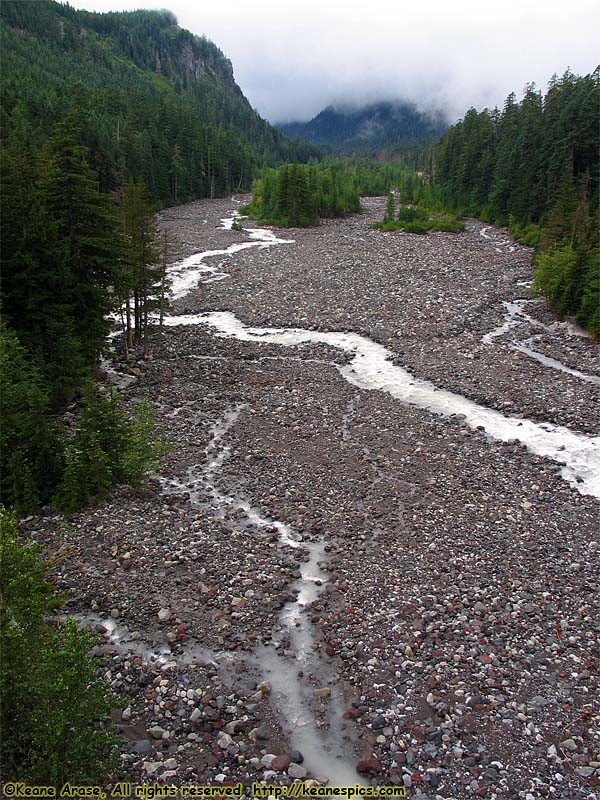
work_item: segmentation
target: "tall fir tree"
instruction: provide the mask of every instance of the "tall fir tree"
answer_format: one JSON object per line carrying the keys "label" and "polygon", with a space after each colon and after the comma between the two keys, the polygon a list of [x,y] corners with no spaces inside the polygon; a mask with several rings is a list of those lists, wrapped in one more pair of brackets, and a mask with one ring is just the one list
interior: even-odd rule
{"label": "tall fir tree", "polygon": [[87,162],[87,150],[82,141],[82,129],[79,113],[73,110],[58,126],[43,155],[39,179],[39,192],[43,213],[47,221],[49,235],[47,244],[48,258],[63,281],[63,295],[72,315],[85,364],[91,367],[95,364],[102,349],[109,326],[106,318],[113,304],[109,289],[114,283],[120,267],[122,252],[119,227],[108,197],[99,191],[97,178]]}

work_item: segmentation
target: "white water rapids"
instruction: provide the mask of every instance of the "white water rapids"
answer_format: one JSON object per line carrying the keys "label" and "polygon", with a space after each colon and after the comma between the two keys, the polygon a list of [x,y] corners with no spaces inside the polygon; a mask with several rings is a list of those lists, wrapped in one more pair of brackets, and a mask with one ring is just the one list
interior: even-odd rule
{"label": "white water rapids", "polygon": [[428,381],[416,378],[403,368],[392,363],[394,354],[383,346],[359,334],[343,332],[324,332],[294,328],[286,329],[250,327],[246,325],[230,312],[212,312],[203,314],[171,316],[165,319],[165,324],[170,326],[189,325],[204,325],[216,331],[217,335],[243,341],[286,346],[300,346],[306,344],[326,344],[352,355],[350,364],[337,367],[341,375],[351,384],[361,389],[384,391],[401,402],[413,405],[444,417],[463,415],[465,423],[473,429],[482,428],[492,438],[503,441],[517,440],[526,446],[532,453],[549,458],[561,465],[560,475],[582,493],[600,497],[600,436],[593,437],[572,431],[564,427],[506,416],[497,411],[478,404],[460,395],[440,389]]}
{"label": "white water rapids", "polygon": [[[551,334],[555,332],[554,328],[537,320],[525,312],[525,307],[535,301],[522,299],[509,302],[504,300],[503,305],[505,309],[505,318],[502,324],[482,337],[482,341],[486,344],[494,344],[494,340],[503,336],[516,327],[524,323]],[[508,347],[529,357],[546,367],[568,374],[581,380],[596,385],[600,385],[600,377],[582,372],[567,366],[558,360],[545,355],[537,351],[531,346],[536,336],[532,336],[522,341],[512,341],[508,343]],[[568,323],[557,323],[568,329]],[[571,335],[580,335],[576,328]]]}
{"label": "white water rapids", "polygon": [[[228,278],[229,274],[223,271],[222,267],[225,262],[221,260],[216,267],[205,263],[206,259],[211,259],[219,257],[226,258],[247,249],[256,247],[262,249],[278,245],[293,244],[294,240],[282,239],[277,237],[272,230],[265,228],[243,229],[246,234],[250,237],[251,241],[233,244],[226,248],[206,251],[195,254],[169,267],[168,272],[170,283],[170,293],[173,300],[179,299],[187,295],[198,287],[199,282],[206,284]],[[235,221],[243,218],[234,211],[231,216],[220,220],[224,229],[231,230]]]}

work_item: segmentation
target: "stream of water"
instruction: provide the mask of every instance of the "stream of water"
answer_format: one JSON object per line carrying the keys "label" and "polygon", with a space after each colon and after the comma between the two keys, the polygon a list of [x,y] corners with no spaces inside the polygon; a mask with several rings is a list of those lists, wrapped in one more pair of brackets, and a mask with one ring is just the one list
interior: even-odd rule
{"label": "stream of water", "polygon": [[[290,589],[297,599],[284,605],[279,618],[280,636],[270,646],[261,646],[246,660],[262,679],[268,678],[273,688],[271,700],[284,724],[291,731],[290,742],[293,748],[303,753],[305,766],[314,774],[325,777],[333,786],[361,782],[352,761],[345,752],[343,710],[343,698],[331,676],[331,695],[327,702],[328,732],[322,736],[311,707],[312,689],[297,674],[317,672],[323,681],[325,670],[316,657],[312,625],[309,615],[310,606],[324,589],[329,578],[319,564],[326,562],[325,543],[322,539],[315,541],[305,540],[288,524],[265,516],[229,485],[225,493],[218,487],[217,479],[232,450],[226,439],[227,434],[249,408],[245,403],[229,409],[211,428],[204,461],[189,468],[185,480],[161,478],[164,492],[186,492],[193,506],[207,507],[227,525],[232,511],[238,512],[233,523],[250,535],[262,529],[278,533],[279,545],[305,550],[308,556],[300,565],[300,576]],[[289,646],[283,649],[282,641],[289,641]],[[219,655],[211,654],[220,663]],[[196,652],[191,650],[184,659]]]}
{"label": "stream of water", "polygon": [[452,392],[440,389],[428,381],[416,378],[403,368],[392,363],[394,354],[383,346],[360,334],[343,332],[325,332],[295,328],[285,329],[252,327],[246,325],[230,312],[212,312],[203,314],[171,316],[164,321],[168,326],[187,325],[206,325],[218,335],[244,341],[295,347],[307,344],[325,344],[339,349],[354,356],[348,365],[337,365],[338,372],[351,384],[359,388],[386,392],[399,401],[445,417],[461,415],[467,425],[474,429],[482,429],[492,438],[503,441],[517,440],[533,453],[548,458],[560,464],[560,475],[581,493],[600,497],[600,436],[592,437],[560,426],[507,416]]}
{"label": "stream of water", "polygon": [[[205,263],[207,259],[222,258],[227,258],[241,251],[256,247],[262,249],[274,246],[293,244],[295,240],[283,239],[276,236],[271,229],[264,228],[243,229],[250,241],[233,244],[226,248],[206,251],[198,253],[172,265],[168,269],[171,299],[177,300],[196,290],[200,282],[205,284],[229,278],[229,273],[223,271],[224,260],[220,261],[215,265]],[[231,216],[222,219],[221,224],[224,229],[231,230],[235,220],[243,219],[234,211]]]}
{"label": "stream of water", "polygon": [[[315,774],[326,776],[333,785],[361,784],[352,759],[348,757],[342,717],[344,702],[337,675],[329,671],[316,652],[309,609],[328,582],[323,566],[326,561],[325,541],[303,541],[301,536],[284,522],[267,518],[232,487],[220,488],[219,476],[231,451],[225,437],[249,406],[241,404],[227,411],[212,427],[203,460],[189,468],[185,479],[162,479],[164,492],[188,492],[191,504],[207,508],[226,523],[242,527],[250,536],[261,530],[278,533],[280,547],[302,548],[307,554],[293,588],[297,598],[284,606],[279,617],[280,641],[258,648],[247,660],[261,676],[267,677],[273,686],[272,702],[290,731],[290,745],[304,754],[305,766]],[[467,425],[501,441],[517,440],[533,453],[554,460],[560,467],[560,475],[581,493],[600,497],[600,437],[586,436],[563,427],[510,417],[417,378],[393,362],[396,355],[381,345],[357,333],[257,327],[248,326],[230,312],[215,312],[190,315],[167,315],[164,326],[203,325],[216,336],[293,348],[309,344],[325,344],[352,356],[348,365],[334,364],[342,377],[357,389],[386,392],[397,400],[445,418],[460,415]],[[223,269],[224,259],[247,248],[292,244],[292,240],[282,239],[266,228],[244,229],[250,241],[196,254],[169,268],[172,298],[179,299],[195,289],[200,281],[206,283],[230,277]],[[483,338],[488,345],[522,321],[536,322],[525,313],[523,300],[505,304],[507,314],[503,324]],[[314,711],[313,687],[298,673],[318,675],[320,684],[332,690],[322,728]],[[595,383],[599,381],[534,352],[529,342],[510,345],[550,367]],[[351,436],[350,424],[360,397],[358,392],[348,406],[341,432],[344,441]],[[128,640],[115,623],[108,634],[123,646],[142,647]],[[488,234],[489,228],[483,228],[480,235],[507,251],[515,249],[508,239],[499,241]],[[152,660],[168,658],[168,652],[148,649],[143,654]],[[185,663],[195,656],[194,644],[181,656]],[[223,226],[230,229],[237,214],[221,220]],[[206,264],[206,259],[222,259],[214,265]]]}
{"label": "stream of water", "polygon": [[[503,305],[505,309],[504,322],[499,326],[482,337],[482,341],[486,344],[495,344],[494,340],[503,336],[516,327],[526,323],[530,326],[551,334],[555,334],[555,329],[543,323],[526,313],[525,308],[528,304],[534,304],[534,300],[521,299],[513,301],[504,301]],[[506,346],[531,358],[544,366],[573,376],[583,381],[596,385],[600,385],[600,377],[579,371],[569,367],[558,360],[545,355],[535,350],[532,346],[536,336],[532,336],[522,341],[511,340]],[[570,335],[581,335],[577,331]],[[567,327],[568,323],[558,323]]]}

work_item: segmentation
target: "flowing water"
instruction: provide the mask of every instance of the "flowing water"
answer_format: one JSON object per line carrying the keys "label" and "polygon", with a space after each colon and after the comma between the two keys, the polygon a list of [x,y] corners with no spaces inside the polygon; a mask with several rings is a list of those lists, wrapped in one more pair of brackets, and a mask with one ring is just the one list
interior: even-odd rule
{"label": "flowing water", "polygon": [[[482,341],[486,344],[494,344],[494,340],[503,336],[513,329],[525,324],[551,334],[555,333],[555,328],[537,320],[525,311],[526,306],[536,301],[520,299],[510,302],[504,300],[503,305],[505,309],[504,322],[499,326],[482,337]],[[546,367],[568,374],[581,380],[596,385],[600,385],[600,377],[582,372],[569,367],[558,360],[547,356],[535,350],[532,346],[536,336],[520,341],[513,340],[507,344],[509,348],[519,352],[536,361]],[[570,323],[558,323],[562,326],[566,326]],[[571,335],[580,335],[576,333]]]}
{"label": "flowing water", "polygon": [[416,378],[403,368],[392,363],[394,354],[383,346],[359,334],[343,332],[325,332],[295,328],[285,329],[252,327],[246,325],[230,312],[212,312],[203,314],[171,316],[165,321],[169,326],[186,325],[206,325],[218,335],[244,341],[295,347],[307,344],[325,344],[339,349],[353,356],[349,364],[336,366],[341,375],[351,384],[359,388],[386,392],[398,400],[444,417],[461,415],[467,425],[474,429],[483,429],[488,436],[501,441],[519,440],[531,453],[549,458],[559,464],[561,476],[581,493],[600,497],[600,436],[592,437],[560,426],[507,416],[494,409],[487,408],[458,394],[440,389],[428,381]]}
{"label": "flowing water", "polygon": [[[271,229],[263,228],[244,229],[251,241],[233,244],[224,249],[209,250],[195,254],[169,267],[168,271],[171,298],[176,301],[197,289],[199,283],[209,283],[229,278],[229,273],[222,270],[226,260],[221,260],[215,265],[205,263],[207,259],[222,258],[227,258],[241,251],[256,247],[262,249],[274,246],[295,243],[291,240],[278,238]],[[222,226],[230,231],[236,219],[243,219],[234,211],[231,216],[221,220]]]}
{"label": "flowing water", "polygon": [[[343,720],[344,702],[335,675],[329,676],[331,695],[327,701],[325,731],[321,733],[312,705],[314,701],[313,690],[298,674],[318,673],[323,681],[326,671],[315,652],[313,628],[309,615],[311,605],[325,588],[328,578],[321,566],[327,559],[324,540],[306,541],[288,524],[265,516],[232,487],[222,490],[218,484],[222,468],[232,451],[226,440],[227,434],[249,408],[245,403],[229,409],[211,428],[209,445],[205,449],[205,460],[188,469],[186,479],[161,479],[165,493],[186,492],[192,505],[207,508],[227,524],[232,512],[236,512],[234,525],[252,535],[264,528],[270,533],[277,531],[280,545],[306,551],[306,557],[300,566],[300,578],[291,586],[296,599],[283,607],[279,619],[279,639],[275,635],[273,645],[259,647],[246,661],[262,679],[268,679],[273,687],[271,702],[276,707],[284,725],[289,729],[292,748],[299,750],[304,756],[304,766],[334,785],[362,782],[356,772],[353,761],[346,754],[347,747],[344,737],[345,724]],[[189,644],[182,657],[185,664],[194,657],[211,658],[221,664],[222,656]],[[290,643],[283,648],[283,641]]]}
{"label": "flowing water", "polygon": [[[344,706],[339,677],[320,660],[314,641],[309,609],[327,583],[325,541],[306,541],[286,523],[268,518],[232,487],[223,488],[222,468],[231,451],[225,437],[249,406],[237,405],[215,423],[202,461],[189,468],[185,479],[163,479],[164,492],[188,492],[192,504],[207,508],[227,524],[235,513],[235,522],[251,536],[262,530],[277,531],[280,545],[305,550],[300,577],[293,586],[297,599],[285,605],[279,617],[279,641],[259,648],[247,659],[261,677],[267,677],[273,686],[271,700],[285,725],[289,726],[291,746],[304,754],[306,767],[315,774],[325,776],[334,786],[361,783],[349,755],[342,717]],[[562,477],[583,494],[600,497],[600,437],[592,437],[561,427],[507,416],[416,377],[393,363],[394,353],[363,335],[346,332],[250,327],[228,311],[188,315],[168,315],[164,326],[203,325],[216,336],[293,348],[309,344],[323,344],[336,348],[353,357],[347,365],[333,364],[344,379],[359,390],[383,391],[402,402],[443,417],[460,416],[472,429],[484,429],[487,435],[500,441],[517,440],[534,453],[556,461]],[[292,243],[263,228],[244,230],[251,240],[220,250],[204,251],[180,262],[169,269],[173,299],[183,297],[202,283],[230,277],[223,269],[227,257],[251,247],[261,248]],[[489,344],[524,320],[546,328],[524,312],[525,300],[505,304],[508,313],[503,324],[483,338]],[[529,342],[510,345],[548,367],[571,373],[585,380],[592,378],[534,352]],[[319,685],[331,689],[324,716],[315,711],[314,687],[305,678],[310,674],[319,676]],[[350,438],[350,424],[360,397],[359,391],[347,407],[341,433],[343,440]],[[492,240],[498,251],[515,249],[509,240],[488,235],[489,227],[479,231],[482,237]],[[214,654],[193,650],[199,646],[189,643],[182,656],[186,664],[200,653],[206,658]],[[148,650],[146,658],[169,658],[166,652]],[[237,214],[222,220],[223,226],[230,229]],[[216,265],[206,264],[206,259],[220,258]],[[114,625],[112,631],[129,645]]]}

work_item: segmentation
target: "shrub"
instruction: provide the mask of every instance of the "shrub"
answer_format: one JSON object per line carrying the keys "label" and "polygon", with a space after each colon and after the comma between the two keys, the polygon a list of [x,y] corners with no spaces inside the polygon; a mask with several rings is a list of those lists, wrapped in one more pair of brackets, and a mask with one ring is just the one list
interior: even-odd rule
{"label": "shrub", "polygon": [[402,231],[422,235],[432,231],[459,232],[465,229],[464,223],[453,216],[442,214],[433,215],[425,209],[412,206],[402,206],[396,220],[389,220],[372,224],[371,229],[387,231]]}
{"label": "shrub", "polygon": [[536,258],[536,267],[533,274],[533,283],[532,288],[534,292],[544,295],[557,309],[560,313],[567,314],[573,310],[569,301],[573,284],[576,278],[577,262],[577,254],[569,245],[542,253]]}
{"label": "shrub", "polygon": [[67,448],[65,470],[53,500],[55,507],[66,513],[72,513],[90,503],[104,498],[115,484],[122,483],[137,486],[148,471],[156,468],[161,457],[170,449],[162,439],[155,437],[155,423],[153,413],[148,399],[134,405],[129,419],[119,407],[119,394],[113,390],[107,395],[103,395],[95,386],[90,385],[86,388],[81,410],[73,438]]}
{"label": "shrub", "polygon": [[397,216],[397,220],[401,222],[411,223],[417,220],[426,220],[428,217],[428,213],[416,206],[405,205],[400,207]]}
{"label": "shrub", "polygon": [[57,629],[47,623],[47,616],[55,612],[63,598],[45,578],[46,565],[39,557],[39,546],[18,544],[15,516],[0,508],[0,711],[0,757],[4,779],[60,786],[66,781],[94,783],[106,778],[117,766],[116,737],[106,721],[117,701],[97,675],[97,660],[88,655],[95,639],[68,619]]}
{"label": "shrub", "polygon": [[63,444],[59,429],[51,417],[49,409],[49,392],[40,371],[31,364],[31,358],[14,333],[3,326],[0,332],[0,388],[1,410],[0,441],[0,502],[8,506],[13,506],[21,512],[26,512],[48,501],[59,479],[62,468]]}
{"label": "shrub", "polygon": [[410,222],[405,223],[402,228],[405,232],[422,235],[427,233],[431,229],[427,221],[417,219],[416,221]]}
{"label": "shrub", "polygon": [[600,335],[600,251],[597,250],[595,255],[590,261],[585,271],[583,281],[583,287],[581,303],[577,317],[578,322],[586,327],[590,332],[596,336]]}

